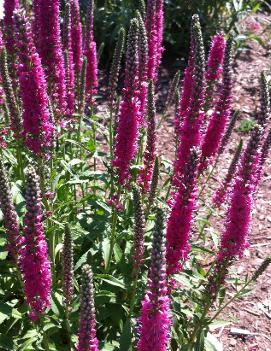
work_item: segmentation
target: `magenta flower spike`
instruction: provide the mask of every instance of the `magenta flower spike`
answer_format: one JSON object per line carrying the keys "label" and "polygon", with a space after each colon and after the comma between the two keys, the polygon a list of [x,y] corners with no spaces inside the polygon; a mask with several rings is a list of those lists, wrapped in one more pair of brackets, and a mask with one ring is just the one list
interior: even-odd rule
{"label": "magenta flower spike", "polygon": [[23,231],[24,235],[24,241],[21,249],[19,253],[19,264],[21,271],[24,285],[24,289],[27,303],[30,308],[30,318],[34,321],[38,321],[40,315],[45,312],[46,309],[50,307],[51,283],[51,275],[47,244],[45,237],[42,221],[43,217],[41,199],[41,193],[39,185],[39,179],[34,169],[32,168],[28,170],[26,177],[26,192],[25,196],[26,204],[26,213],[24,219],[24,227]]}
{"label": "magenta flower spike", "polygon": [[223,64],[225,47],[226,41],[223,33],[218,33],[212,37],[211,45],[207,63],[207,67],[205,76],[207,85],[206,98],[208,102],[212,99],[214,90],[215,84],[220,78],[222,74],[223,70]]}
{"label": "magenta flower spike", "polygon": [[178,147],[176,160],[174,166],[174,173],[173,184],[179,186],[182,181],[182,176],[184,176],[185,168],[190,156],[190,152],[193,147],[199,147],[202,138],[201,133],[201,129],[204,118],[204,112],[202,111],[205,99],[205,62],[204,49],[202,35],[198,15],[192,16],[191,37],[192,41],[191,46],[191,60],[188,67],[187,74],[189,74],[192,67],[192,75],[191,73],[192,82],[188,81],[192,85],[189,89],[186,101],[185,103],[187,107],[180,129],[180,142]]}
{"label": "magenta flower spike", "polygon": [[3,21],[4,27],[4,35],[5,43],[8,54],[13,55],[14,53],[14,31],[13,16],[15,11],[18,10],[19,6],[19,0],[5,0],[4,3],[4,17]]}
{"label": "magenta flower spike", "polygon": [[137,150],[137,144],[140,108],[140,102],[138,96],[138,49],[137,45],[138,41],[138,23],[136,19],[132,19],[128,37],[128,42],[126,56],[125,79],[121,103],[120,104],[118,125],[117,128],[117,133],[115,147],[115,157],[112,164],[118,169],[119,183],[122,184],[126,184],[130,178],[130,163],[135,157]]}
{"label": "magenta flower spike", "polygon": [[199,172],[203,172],[211,162],[213,158],[217,153],[219,149],[221,141],[225,132],[225,130],[231,114],[232,100],[232,39],[230,38],[227,42],[223,71],[223,79],[222,88],[220,92],[218,100],[216,104],[215,109],[213,113],[210,118],[206,133],[204,137],[202,148],[202,154],[200,163]]}
{"label": "magenta flower spike", "polygon": [[96,317],[94,300],[93,274],[90,265],[85,265],[82,269],[81,285],[80,292],[80,317],[78,337],[78,343],[76,349],[78,351],[99,351],[98,340],[96,336]]}
{"label": "magenta flower spike", "polygon": [[71,117],[74,112],[75,106],[75,79],[74,60],[72,47],[71,24],[71,7],[69,2],[67,2],[65,10],[65,15],[63,29],[64,27],[63,38],[63,46],[65,53],[66,76],[67,96],[67,114]]}
{"label": "magenta flower spike", "polygon": [[49,0],[45,1],[39,0],[33,0],[34,14],[34,19],[35,27],[39,27],[38,36],[36,40],[37,49],[47,76],[48,85],[52,102],[55,106],[57,112],[56,116],[58,117],[66,112],[67,103],[66,100],[66,92],[65,69],[64,57],[62,49],[60,30],[60,8],[59,0]]}
{"label": "magenta flower spike", "polygon": [[17,70],[19,78],[20,88],[20,94],[22,99],[23,109],[23,134],[27,147],[36,154],[40,154],[44,152],[51,146],[54,128],[51,122],[49,110],[49,102],[47,94],[47,87],[43,69],[33,41],[31,26],[23,11],[19,11],[14,15],[16,44],[19,63],[17,66]]}
{"label": "magenta flower spike", "polygon": [[218,261],[220,262],[224,260],[233,259],[242,256],[245,248],[248,247],[248,236],[251,228],[252,212],[254,203],[253,198],[254,197],[255,185],[257,182],[257,171],[259,166],[260,156],[260,143],[262,130],[258,127],[256,127],[250,139],[246,149],[243,153],[237,177],[235,179],[232,193],[229,204],[224,231],[222,235],[220,249],[218,256]]}
{"label": "magenta flower spike", "polygon": [[40,2],[43,0],[33,0],[32,7],[33,16],[32,19],[32,29],[34,40],[34,41],[36,48],[38,51],[39,53],[40,35]]}
{"label": "magenta flower spike", "polygon": [[197,149],[192,149],[190,152],[190,158],[185,170],[185,175],[177,193],[173,195],[171,209],[167,224],[166,239],[166,247],[167,271],[168,275],[178,273],[182,268],[182,263],[186,260],[190,248],[189,245],[189,240],[191,229],[193,222],[193,216],[196,206],[197,184],[197,172],[199,157],[199,153]]}
{"label": "magenta flower spike", "polygon": [[164,0],[149,0],[147,6],[146,27],[148,42],[148,50],[149,54],[148,65],[148,80],[153,80],[155,84],[158,76],[158,71],[163,51],[162,41],[163,43],[164,11]]}
{"label": "magenta flower spike", "polygon": [[164,50],[163,45],[164,23],[164,0],[156,0],[156,18],[157,38],[157,50],[156,69],[157,73],[155,74],[158,74],[158,69],[160,65],[162,56]]}
{"label": "magenta flower spike", "polygon": [[87,59],[86,83],[86,93],[89,100],[92,105],[93,103],[93,95],[97,91],[98,83],[98,65],[97,60],[96,43],[94,39],[93,26],[94,17],[93,16],[94,4],[94,0],[89,0],[86,23],[86,30],[84,44],[84,54]]}
{"label": "magenta flower spike", "polygon": [[160,351],[164,351],[168,350],[170,326],[171,322],[170,301],[167,292],[167,281],[166,270],[165,249],[164,226],[163,224],[164,218],[162,210],[158,208],[157,212],[156,223],[153,232],[153,237],[151,259],[148,278],[147,292],[142,302],[141,315],[139,321],[139,339],[136,348],[137,351],[148,351],[153,350]]}
{"label": "magenta flower spike", "polygon": [[82,25],[80,17],[80,9],[78,0],[71,0],[71,35],[72,41],[73,59],[76,73],[78,74],[81,70],[83,62],[83,48]]}
{"label": "magenta flower spike", "polygon": [[153,80],[155,83],[157,79],[156,65],[157,63],[158,38],[158,36],[156,22],[156,0],[150,0],[148,1],[147,12],[146,23],[146,27],[148,42],[148,80]]}
{"label": "magenta flower spike", "polygon": [[146,148],[143,157],[143,164],[144,162],[143,168],[139,171],[138,176],[137,183],[141,186],[143,193],[149,192],[153,173],[154,166],[156,155],[156,113],[154,97],[154,88],[153,83],[154,82],[150,81],[148,89],[148,106],[147,137]]}

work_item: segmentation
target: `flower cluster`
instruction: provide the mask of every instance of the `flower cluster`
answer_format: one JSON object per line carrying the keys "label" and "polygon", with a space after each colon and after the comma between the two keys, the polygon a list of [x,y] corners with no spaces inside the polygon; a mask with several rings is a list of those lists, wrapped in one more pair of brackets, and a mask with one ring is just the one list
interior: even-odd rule
{"label": "flower cluster", "polygon": [[211,46],[208,58],[207,65],[206,73],[205,75],[207,87],[206,96],[207,101],[210,101],[212,99],[214,90],[215,84],[219,79],[220,78],[223,71],[223,67],[222,66],[224,57],[225,45],[225,39],[223,33],[220,33],[215,35],[212,39]]}
{"label": "flower cluster", "polygon": [[30,317],[33,321],[37,321],[39,317],[51,304],[50,300],[51,292],[51,280],[50,261],[49,263],[47,244],[44,233],[43,224],[43,217],[41,201],[41,192],[39,186],[39,178],[33,168],[28,170],[26,177],[26,191],[25,198],[27,211],[24,218],[24,230],[23,228],[24,240],[22,246],[19,252],[19,264],[21,271],[24,284],[24,289],[27,302],[30,308]]}
{"label": "flower cluster", "polygon": [[15,28],[16,46],[18,53],[19,63],[17,67],[17,71],[19,76],[20,90],[23,106],[23,135],[25,139],[25,143],[30,150],[37,154],[44,152],[47,148],[51,146],[54,129],[51,120],[49,110],[49,102],[47,94],[47,87],[44,73],[39,56],[38,55],[34,43],[30,23],[22,11],[15,14]]}
{"label": "flower cluster", "polygon": [[148,43],[148,80],[152,80],[155,82],[157,81],[158,71],[163,51],[162,43],[163,39],[164,12],[164,0],[149,0],[148,2],[146,20],[146,28]]}
{"label": "flower cluster", "polygon": [[142,302],[141,314],[139,322],[139,339],[137,343],[137,351],[147,351],[151,350],[164,351],[168,350],[169,336],[169,332],[171,323],[170,302],[167,293],[166,271],[165,248],[164,225],[163,226],[164,218],[163,211],[158,208],[155,226],[153,232],[153,236],[151,257],[151,261],[148,276],[148,286],[146,294]]}
{"label": "flower cluster", "polygon": [[63,29],[63,44],[65,60],[66,76],[67,103],[67,114],[71,117],[73,113],[75,108],[75,77],[74,62],[74,58],[72,46],[71,25],[71,7],[68,1],[65,8],[65,13]]}
{"label": "flower cluster", "polygon": [[65,228],[64,236],[63,251],[63,281],[62,279],[63,293],[64,297],[66,306],[70,306],[72,299],[74,290],[73,275],[74,266],[73,259],[73,246],[71,234],[70,229],[68,225],[66,225]]}
{"label": "flower cluster", "polygon": [[79,351],[98,351],[98,341],[96,337],[96,318],[94,300],[93,275],[90,265],[85,265],[82,269],[81,283],[80,304],[80,320],[78,336],[78,342],[76,350]]}
{"label": "flower cluster", "polygon": [[81,70],[83,62],[83,51],[82,30],[82,26],[80,18],[80,11],[79,4],[78,0],[72,0],[71,3],[71,34],[72,44],[73,56],[73,60],[75,67],[75,72],[78,74]]}
{"label": "flower cluster", "polygon": [[210,118],[206,133],[204,137],[202,148],[202,154],[201,158],[199,171],[201,172],[207,167],[211,160],[216,154],[219,148],[221,140],[225,131],[231,112],[232,92],[232,38],[229,38],[227,42],[225,53],[224,63],[223,68],[223,79],[221,91],[220,91],[218,100],[215,106],[214,111]]}
{"label": "flower cluster", "polygon": [[97,64],[97,60],[96,43],[94,39],[93,26],[93,19],[94,1],[90,0],[88,4],[86,24],[86,31],[84,43],[84,54],[87,60],[86,81],[86,93],[92,105],[93,103],[93,95],[96,91],[98,86],[98,79],[97,75],[98,73]]}
{"label": "flower cluster", "polygon": [[60,5],[59,0],[46,0],[48,1],[33,0],[34,10],[34,20],[35,26],[38,30],[36,37],[36,41],[37,49],[46,72],[50,94],[52,101],[55,105],[57,112],[57,116],[66,112],[67,103],[66,98],[65,70],[64,57],[61,43],[60,28]]}
{"label": "flower cluster", "polygon": [[259,149],[261,137],[261,128],[256,127],[242,156],[241,163],[234,184],[229,204],[228,212],[226,217],[227,219],[221,241],[221,247],[218,256],[218,261],[222,261],[226,258],[234,258],[242,255],[248,244],[247,238],[250,230],[253,205],[253,197],[256,183],[258,179],[257,174],[260,156]]}
{"label": "flower cluster", "polygon": [[145,119],[144,121],[145,114],[147,95],[147,89],[148,85],[147,80],[147,70],[148,52],[147,35],[145,25],[142,18],[140,14],[138,12],[137,17],[139,25],[139,38],[138,42],[139,70],[138,69],[139,87],[140,92],[139,97],[141,106],[140,109],[140,125],[145,125]]}
{"label": "flower cluster", "polygon": [[[191,74],[192,81],[187,78],[187,82],[188,94],[184,90],[182,95],[186,96],[186,100],[181,99],[181,104],[185,101],[186,106],[186,110],[180,130],[181,140],[177,152],[177,158],[174,167],[174,177],[173,181],[174,185],[178,186],[184,174],[185,166],[189,160],[191,148],[200,146],[201,140],[201,128],[204,118],[204,114],[202,111],[205,99],[205,92],[206,88],[205,79],[205,58],[203,42],[200,24],[198,16],[194,15],[192,19],[191,30],[191,56],[186,74]],[[181,106],[180,113],[185,110]]]}
{"label": "flower cluster", "polygon": [[152,81],[150,81],[148,89],[148,117],[147,138],[146,147],[143,158],[144,166],[139,172],[138,177],[138,183],[142,188],[142,192],[147,193],[150,189],[151,182],[156,154],[156,113],[154,97],[154,89]]}
{"label": "flower cluster", "polygon": [[129,165],[135,156],[137,151],[137,144],[139,120],[140,108],[140,104],[137,91],[138,85],[138,20],[132,19],[128,37],[128,42],[126,56],[126,60],[125,79],[122,99],[119,110],[119,116],[115,148],[115,156],[113,164],[118,170],[119,180],[120,184],[126,184],[130,177],[129,170]]}
{"label": "flower cluster", "polygon": [[193,213],[196,207],[197,182],[197,171],[199,158],[199,154],[198,150],[193,148],[190,152],[189,160],[184,173],[185,175],[182,180],[177,193],[173,195],[170,214],[168,219],[166,236],[167,242],[166,248],[167,248],[166,256],[167,260],[167,273],[170,275],[179,272],[182,267],[182,262],[186,261],[189,248],[189,239],[193,218]]}

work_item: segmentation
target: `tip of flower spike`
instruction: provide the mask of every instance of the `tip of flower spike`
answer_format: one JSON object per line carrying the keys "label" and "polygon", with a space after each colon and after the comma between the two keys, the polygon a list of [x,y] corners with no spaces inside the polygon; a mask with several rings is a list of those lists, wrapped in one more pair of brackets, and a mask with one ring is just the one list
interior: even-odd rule
{"label": "tip of flower spike", "polygon": [[201,28],[200,19],[198,14],[194,14],[192,17],[191,22],[191,27],[192,33],[196,34],[200,34],[201,36]]}
{"label": "tip of flower spike", "polygon": [[269,266],[271,263],[271,256],[270,256],[266,258],[254,273],[252,277],[252,280],[255,281],[260,277]]}

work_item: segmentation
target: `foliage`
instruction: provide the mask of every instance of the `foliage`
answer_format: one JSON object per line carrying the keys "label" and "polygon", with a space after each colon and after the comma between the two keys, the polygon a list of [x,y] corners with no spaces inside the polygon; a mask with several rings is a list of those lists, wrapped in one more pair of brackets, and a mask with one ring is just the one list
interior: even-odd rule
{"label": "foliage", "polygon": [[256,121],[252,119],[246,118],[248,119],[243,119],[240,123],[240,124],[237,130],[241,133],[248,134],[252,131],[256,123]]}
{"label": "foliage", "polygon": [[[193,15],[191,23],[192,47],[179,100],[179,74],[172,82],[165,110],[161,116],[156,114],[157,97],[155,91],[162,41],[162,19],[163,9],[156,10],[151,19],[155,23],[151,32],[137,14],[131,22],[126,48],[124,88],[120,97],[114,90],[119,79],[119,66],[122,60],[124,33],[120,31],[121,38],[115,52],[110,87],[106,87],[110,100],[98,104],[97,89],[92,80],[86,82],[87,73],[96,74],[96,55],[93,34],[92,0],[88,4],[86,32],[92,40],[84,46],[84,56],[93,53],[89,61],[82,57],[82,67],[71,80],[72,56],[70,25],[75,18],[69,18],[70,5],[66,7],[66,26],[60,34],[60,14],[57,0],[48,0],[51,26],[46,26],[48,18],[34,8],[34,20],[31,24],[24,11],[15,9],[8,30],[4,31],[4,43],[0,43],[0,61],[2,80],[1,92],[3,99],[1,114],[0,187],[1,222],[0,231],[0,349],[16,351],[80,350],[78,339],[83,343],[90,337],[94,349],[98,338],[100,351],[142,350],[141,335],[152,336],[154,345],[161,342],[148,318],[164,331],[164,338],[172,351],[190,351],[219,350],[221,345],[211,333],[215,327],[227,325],[228,321],[220,320],[220,313],[233,301],[250,293],[253,285],[271,262],[268,257],[253,275],[241,276],[233,269],[233,262],[241,256],[247,243],[254,201],[271,140],[265,136],[270,107],[266,78],[262,74],[262,96],[260,116],[253,126],[243,128],[249,133],[249,140],[242,154],[240,144],[232,172],[223,184],[228,197],[220,209],[213,201],[212,174],[220,172],[219,160],[230,138],[237,115],[232,116],[232,39],[225,40],[223,35],[213,38],[207,63],[199,18]],[[96,9],[103,17],[103,25],[95,24],[98,33],[118,31],[118,24],[134,13],[129,0],[120,2],[108,1]],[[171,143],[177,160],[169,160],[157,153],[158,139],[157,130],[163,127],[166,117],[173,114],[176,141]],[[57,99],[58,69],[51,72],[45,59],[50,60],[50,66],[62,67],[69,98],[75,98],[69,107]],[[21,126],[12,126],[11,103],[16,105]],[[51,306],[38,306],[46,290],[50,292]],[[154,49],[153,57],[145,57],[140,50],[147,43]],[[39,34],[46,43],[50,38],[50,55],[41,47]],[[215,24],[222,3],[216,2],[214,14],[209,13]],[[17,45],[5,54],[10,35]],[[36,21],[43,26],[44,32],[32,33]],[[21,239],[14,243],[10,239],[18,227]],[[211,12],[209,4],[197,10],[203,14]],[[152,81],[142,56],[154,72]],[[216,223],[223,223],[224,216],[228,216],[221,233]],[[229,282],[234,288],[234,296],[228,297]],[[169,268],[168,262],[177,257],[176,266]],[[167,26],[177,26],[173,15]],[[147,175],[145,183],[139,181],[144,170]],[[174,3],[167,1],[169,17]],[[64,35],[66,48],[63,55],[61,43]],[[10,244],[16,245],[18,255],[14,254]],[[177,107],[174,116],[170,104],[174,103]],[[39,288],[39,292],[31,300],[31,294]],[[196,1],[188,11],[195,12]],[[162,344],[161,350],[166,351],[168,345]],[[139,71],[144,70],[139,84]],[[168,43],[174,44],[173,39],[168,36]],[[109,52],[112,45],[105,40]],[[147,39],[139,35],[146,31]],[[33,319],[33,304],[37,314]],[[144,320],[150,328],[144,330]],[[37,142],[40,148],[32,147]]]}
{"label": "foliage", "polygon": [[[250,32],[244,33],[239,24],[240,20],[248,17],[261,9],[261,1],[254,0],[236,1],[230,0],[188,1],[166,0],[165,15],[166,15],[165,36],[164,44],[166,48],[167,58],[179,56],[181,52],[185,55],[188,49],[189,43],[189,33],[190,19],[194,13],[199,14],[204,32],[205,41],[208,42],[210,37],[218,31],[223,29],[226,33],[233,32],[240,47],[244,46],[244,41],[252,39],[261,41],[261,37]],[[121,27],[127,28],[135,10],[139,8],[139,2],[134,0],[127,0],[123,1],[115,0],[111,1],[97,0],[95,17],[96,27],[100,29],[95,31],[95,35],[99,44],[104,43],[105,47],[103,62],[110,63],[106,58],[111,58],[116,38]],[[87,10],[86,9],[87,0],[81,0],[83,11]]]}

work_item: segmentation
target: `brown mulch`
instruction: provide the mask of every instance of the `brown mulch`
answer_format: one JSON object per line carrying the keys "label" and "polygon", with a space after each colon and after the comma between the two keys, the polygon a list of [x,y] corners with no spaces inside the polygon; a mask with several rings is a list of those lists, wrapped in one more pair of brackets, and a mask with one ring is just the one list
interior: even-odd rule
{"label": "brown mulch", "polygon": [[[233,350],[240,351],[271,351],[271,265],[259,279],[251,294],[233,303],[219,318],[230,321],[230,325],[216,329],[212,332],[223,344],[224,350],[229,351]],[[256,109],[259,105],[260,92],[259,87],[259,77],[262,70],[270,72],[271,68],[271,43],[267,38],[265,47],[260,46],[257,42],[252,41],[248,43],[248,48],[242,51],[237,58],[235,68],[234,109],[241,109],[240,119],[254,118]],[[247,273],[252,274],[268,255],[270,257],[271,245],[271,161],[269,156],[266,166],[263,179],[257,196],[253,219],[253,224],[250,237],[250,247],[245,253],[244,257],[235,264],[233,268],[241,277],[245,277]],[[165,159],[174,160],[174,138],[173,111],[162,126],[159,132],[159,152]],[[240,134],[235,129],[229,145],[218,165],[219,173],[214,178],[210,186],[215,189],[218,184],[218,180],[226,171],[232,157],[232,153],[240,139]],[[232,327],[249,331],[251,335],[231,335]],[[234,286],[229,286],[229,296],[235,292]],[[271,128],[271,120],[269,123]]]}

